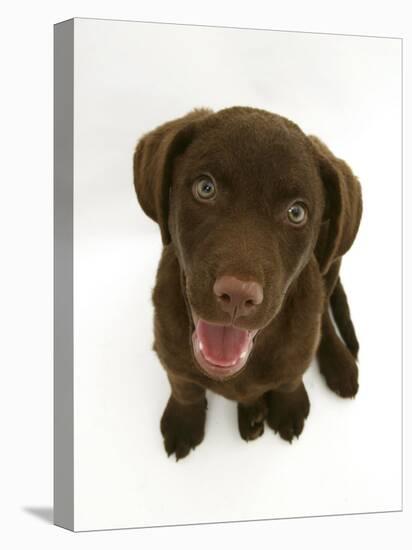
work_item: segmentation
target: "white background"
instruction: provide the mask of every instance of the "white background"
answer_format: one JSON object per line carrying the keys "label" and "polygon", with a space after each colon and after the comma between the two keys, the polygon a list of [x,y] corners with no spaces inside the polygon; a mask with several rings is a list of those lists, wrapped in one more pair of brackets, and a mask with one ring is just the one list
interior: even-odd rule
{"label": "white background", "polygon": [[[2,205],[2,238],[5,270],[2,271],[2,301],[4,316],[2,359],[4,377],[1,402],[3,423],[2,514],[4,525],[1,535],[9,548],[28,546],[32,540],[44,547],[89,547],[94,544],[104,547],[113,545],[154,547],[162,544],[204,547],[229,541],[245,548],[258,538],[274,544],[286,543],[296,548],[303,543],[309,546],[345,548],[361,535],[367,536],[368,543],[376,548],[385,548],[390,544],[406,548],[409,490],[405,495],[405,513],[390,514],[198,527],[71,535],[38,518],[49,517],[51,501],[51,453],[52,291],[52,205],[51,164],[52,139],[51,84],[52,23],[75,15],[264,27],[407,36],[406,14],[396,9],[396,1],[386,8],[370,3],[351,8],[349,2],[326,18],[320,2],[312,2],[305,8],[292,3],[280,12],[274,7],[265,10],[257,1],[252,14],[249,5],[236,7],[235,12],[230,5],[204,6],[204,14],[198,5],[191,10],[175,1],[172,5],[137,9],[134,3],[123,2],[123,10],[108,3],[68,3],[57,6],[45,2],[34,6],[15,3],[13,10],[2,19],[2,52],[5,56],[3,70],[7,72],[2,103],[2,121],[5,128],[3,150],[8,152],[2,162],[2,183],[7,193]],[[386,432],[381,429],[382,448],[391,443]],[[405,371],[406,388],[410,389],[408,375]]]}
{"label": "white background", "polygon": [[[77,19],[75,23],[74,225],[75,427],[75,530],[397,510],[401,508],[401,74],[401,45],[400,40]],[[311,411],[301,438],[291,446],[267,429],[263,437],[247,446],[238,433],[235,404],[210,393],[205,441],[178,465],[164,453],[158,424],[169,395],[169,383],[152,349],[152,308],[150,298],[161,248],[160,232],[137,205],[132,178],[132,154],[138,136],[200,105],[218,109],[236,104],[255,106],[282,114],[299,123],[305,132],[318,134],[336,154],[348,160],[363,185],[364,208],[361,230],[352,251],[344,258],[342,273],[360,343],[360,391],[355,401],[343,400],[328,390],[314,363],[304,378],[311,402]],[[392,208],[388,217],[388,197]]]}

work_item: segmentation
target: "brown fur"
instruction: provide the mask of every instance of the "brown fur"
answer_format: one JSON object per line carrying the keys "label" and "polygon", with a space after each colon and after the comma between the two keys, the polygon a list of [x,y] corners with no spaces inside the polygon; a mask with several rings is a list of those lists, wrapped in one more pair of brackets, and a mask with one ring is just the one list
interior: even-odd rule
{"label": "brown fur", "polygon": [[[356,357],[358,346],[339,272],[341,258],[351,246],[358,230],[362,208],[360,185],[347,164],[334,156],[319,139],[304,134],[297,125],[282,117],[259,109],[235,107],[214,113],[206,109],[195,110],[184,117],[167,123],[144,136],[139,142],[134,157],[134,182],[139,201],[146,214],[159,224],[164,246],[153,294],[155,310],[155,349],[170,381],[171,396],[160,423],[166,450],[180,459],[203,440],[206,414],[205,390],[209,389],[238,403],[239,432],[245,440],[251,440],[263,434],[265,418],[270,427],[288,441],[300,435],[309,410],[309,400],[301,377],[317,352],[321,371],[331,389],[343,396],[354,396],[358,388]],[[260,329],[247,365],[237,374],[222,381],[207,376],[194,359],[191,337],[194,328],[192,312],[211,323],[228,323],[227,315],[218,305],[212,290],[215,279],[225,274],[258,282],[264,290],[264,300],[251,315],[239,318],[237,325],[245,329]],[[213,175],[218,184],[218,197],[211,203],[200,203],[193,198],[192,185],[196,178],[205,172]],[[284,222],[285,208],[295,199],[305,199],[309,206],[309,217],[305,227],[295,228]],[[338,336],[330,316],[329,303],[343,339]]]}

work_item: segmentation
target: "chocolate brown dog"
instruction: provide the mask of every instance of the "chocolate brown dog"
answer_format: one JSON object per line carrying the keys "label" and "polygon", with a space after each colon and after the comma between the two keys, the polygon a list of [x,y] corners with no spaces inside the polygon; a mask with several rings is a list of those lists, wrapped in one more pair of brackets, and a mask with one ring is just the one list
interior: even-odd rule
{"label": "chocolate brown dog", "polygon": [[[350,168],[315,137],[305,135],[298,126],[285,118],[263,110],[245,107],[234,107],[215,112],[202,108],[165,124],[145,135],[138,143],[134,157],[134,184],[140,204],[146,214],[159,224],[164,246],[153,294],[155,310],[155,349],[170,381],[171,395],[161,420],[161,428],[167,453],[182,458],[203,440],[207,405],[205,391],[209,389],[238,403],[238,423],[241,436],[248,441],[261,436],[265,421],[288,442],[300,435],[310,407],[302,376],[316,353],[321,370],[330,388],[343,397],[354,397],[358,390],[357,341],[339,274],[341,258],[352,245],[360,223],[362,208],[360,187]],[[331,318],[331,311],[340,333],[339,337]]]}

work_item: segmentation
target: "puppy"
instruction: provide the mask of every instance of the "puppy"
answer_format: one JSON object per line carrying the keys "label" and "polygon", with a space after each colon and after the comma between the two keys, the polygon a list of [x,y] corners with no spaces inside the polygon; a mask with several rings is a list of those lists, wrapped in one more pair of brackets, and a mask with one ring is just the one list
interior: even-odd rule
{"label": "puppy", "polygon": [[357,340],[339,273],[342,257],[350,248],[358,231],[362,210],[360,184],[347,164],[338,158],[316,137],[305,135],[297,125],[283,117],[263,110],[246,107],[233,107],[216,112],[206,109],[195,110],[183,117],[164,124],[141,138],[134,153],[134,183],[138,200],[144,212],[160,226],[163,249],[153,293],[155,350],[168,376],[172,392],[160,422],[166,453],[183,458],[203,440],[207,405],[205,394],[207,389],[237,402],[239,434],[248,442],[262,435],[265,423],[289,443],[301,433],[311,405],[301,377],[316,354],[321,370],[330,388],[343,397],[354,397],[358,389]]}

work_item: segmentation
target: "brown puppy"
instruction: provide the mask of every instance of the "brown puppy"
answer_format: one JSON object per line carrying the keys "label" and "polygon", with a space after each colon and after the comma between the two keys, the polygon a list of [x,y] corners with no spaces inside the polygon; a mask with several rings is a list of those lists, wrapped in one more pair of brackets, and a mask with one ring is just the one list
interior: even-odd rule
{"label": "brown puppy", "polygon": [[[301,377],[317,352],[321,371],[331,389],[344,397],[353,397],[358,389],[356,360],[358,345],[344,291],[339,279],[340,259],[352,245],[360,222],[362,207],[360,186],[349,167],[315,137],[305,135],[298,126],[283,117],[259,109],[234,107],[214,113],[205,109],[196,110],[181,118],[167,123],[144,136],[138,144],[134,157],[134,182],[138,199],[145,213],[159,224],[164,245],[153,296],[155,311],[155,349],[170,381],[171,395],[161,421],[161,428],[167,453],[182,458],[203,439],[206,413],[205,390],[209,389],[237,402],[240,435],[246,440],[255,439],[263,433],[265,419],[273,430],[289,441],[301,434],[310,403]],[[337,334],[329,312],[329,303],[342,338]]]}

